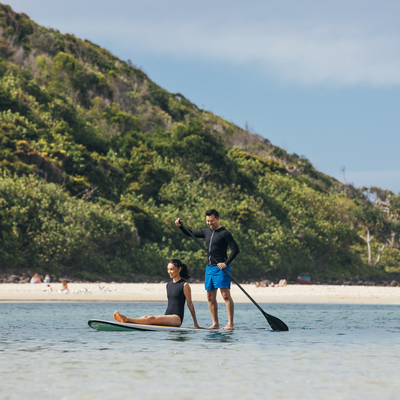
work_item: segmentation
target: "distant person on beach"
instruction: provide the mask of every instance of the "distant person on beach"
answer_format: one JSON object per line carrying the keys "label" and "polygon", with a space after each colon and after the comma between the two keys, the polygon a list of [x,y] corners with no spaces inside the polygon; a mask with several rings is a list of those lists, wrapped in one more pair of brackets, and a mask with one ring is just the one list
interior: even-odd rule
{"label": "distant person on beach", "polygon": [[48,285],[47,283],[46,292],[48,292],[48,293],[52,291],[52,289],[49,283]]}
{"label": "distant person on beach", "polygon": [[39,277],[38,273],[35,273],[31,279],[30,283],[32,284],[41,283],[41,281]]}
{"label": "distant person on beach", "polygon": [[287,286],[287,282],[286,279],[281,279],[278,284],[274,284],[274,283],[267,280],[256,282],[255,285],[257,287],[267,287],[265,286],[272,287],[285,287]]}
{"label": "distant person on beach", "polygon": [[156,325],[180,327],[183,321],[185,301],[186,301],[194,322],[195,328],[201,329],[197,322],[195,311],[191,296],[191,289],[186,280],[190,279],[187,266],[177,259],[171,259],[167,265],[168,273],[172,280],[167,283],[166,287],[167,291],[168,303],[167,309],[164,315],[150,316],[144,316],[140,318],[130,318],[123,315],[116,311],[114,314],[114,319],[120,322],[147,325]]}
{"label": "distant person on beach", "polygon": [[[218,262],[218,264],[208,255],[205,278],[205,286],[209,308],[213,323],[208,329],[219,329],[217,294],[219,288],[226,305],[228,318],[228,324],[222,329],[230,330],[234,330],[234,303],[230,292],[231,278],[222,270],[225,269],[230,273],[230,264],[239,253],[239,247],[228,230],[220,225],[218,210],[212,209],[205,212],[206,222],[209,228],[198,231],[193,231],[192,234],[198,238],[205,238],[208,251],[213,255]],[[175,222],[185,235],[190,237],[190,235],[181,225],[179,217]],[[227,254],[227,249],[229,245],[231,252],[228,258]]]}
{"label": "distant person on beach", "polygon": [[50,283],[50,276],[48,274],[45,276],[44,283]]}
{"label": "distant person on beach", "polygon": [[270,285],[271,283],[271,281],[267,280],[261,280],[263,281],[259,281],[255,282],[255,286],[258,287],[266,287]]}
{"label": "distant person on beach", "polygon": [[58,292],[63,293],[69,293],[67,282],[64,279],[62,282],[62,289],[60,290],[58,290]]}

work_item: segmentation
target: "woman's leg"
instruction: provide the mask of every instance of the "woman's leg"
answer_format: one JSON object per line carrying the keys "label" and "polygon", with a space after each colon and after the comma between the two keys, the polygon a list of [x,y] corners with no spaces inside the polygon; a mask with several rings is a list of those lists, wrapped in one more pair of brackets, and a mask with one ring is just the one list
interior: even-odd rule
{"label": "woman's leg", "polygon": [[140,318],[130,318],[123,315],[115,311],[114,315],[114,319],[120,322],[126,323],[130,323],[148,325],[174,326],[178,327],[181,326],[181,321],[179,316],[174,314],[174,315],[150,316],[144,316]]}

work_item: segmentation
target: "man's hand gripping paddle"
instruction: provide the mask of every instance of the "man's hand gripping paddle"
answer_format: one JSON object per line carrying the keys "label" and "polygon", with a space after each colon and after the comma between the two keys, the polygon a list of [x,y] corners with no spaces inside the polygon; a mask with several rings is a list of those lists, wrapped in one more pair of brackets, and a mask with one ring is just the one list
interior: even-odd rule
{"label": "man's hand gripping paddle", "polygon": [[[224,268],[223,270],[231,279],[243,292],[253,303],[259,310],[264,316],[267,320],[269,324],[274,331],[288,331],[289,329],[285,323],[279,319],[273,316],[266,313],[255,301],[245,290],[229,272]],[[193,234],[191,230],[185,227],[181,220],[179,220],[181,225],[188,233],[207,253],[213,259],[216,264],[218,264],[218,262],[215,258],[197,238]]]}

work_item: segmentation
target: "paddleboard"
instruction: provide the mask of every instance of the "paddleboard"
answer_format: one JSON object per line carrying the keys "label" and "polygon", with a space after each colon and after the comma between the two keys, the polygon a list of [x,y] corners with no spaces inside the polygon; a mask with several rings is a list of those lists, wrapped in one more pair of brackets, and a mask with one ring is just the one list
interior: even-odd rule
{"label": "paddleboard", "polygon": [[88,325],[92,328],[98,331],[182,331],[199,330],[195,328],[174,327],[170,326],[147,325],[127,323],[122,323],[115,321],[109,321],[93,319],[88,321]]}

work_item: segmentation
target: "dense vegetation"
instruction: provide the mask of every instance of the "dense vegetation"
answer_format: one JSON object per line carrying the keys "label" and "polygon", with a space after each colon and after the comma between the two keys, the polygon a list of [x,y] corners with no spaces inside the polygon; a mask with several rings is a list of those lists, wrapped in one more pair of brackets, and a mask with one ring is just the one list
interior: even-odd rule
{"label": "dense vegetation", "polygon": [[[397,271],[399,257],[397,195],[376,189],[357,190],[317,171],[306,158],[288,154],[264,139],[197,107],[180,94],[171,94],[154,83],[139,69],[90,42],[37,25],[24,14],[14,13],[9,6],[0,5],[0,268],[4,271],[30,270],[74,275],[90,279],[106,275],[122,278],[128,276],[165,276],[165,260],[176,256],[189,263],[195,277],[202,277],[205,260],[203,252],[176,228],[173,222],[179,215],[189,227],[205,228],[204,211],[212,207],[220,210],[222,224],[231,230],[242,250],[233,267],[238,278],[277,276],[291,278],[306,270],[314,277],[351,277]],[[372,254],[378,255],[387,246],[390,250],[374,264]],[[376,231],[375,239],[363,238],[363,232]],[[364,240],[372,251],[369,260]]]}

